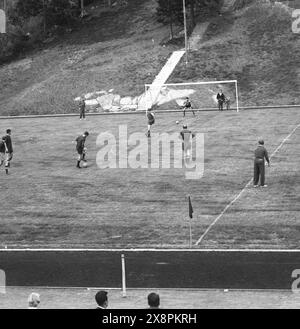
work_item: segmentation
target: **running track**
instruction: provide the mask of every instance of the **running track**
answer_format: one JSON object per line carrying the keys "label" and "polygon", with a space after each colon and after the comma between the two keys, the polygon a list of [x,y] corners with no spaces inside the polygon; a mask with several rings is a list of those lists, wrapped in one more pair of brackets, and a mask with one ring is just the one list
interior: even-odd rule
{"label": "running track", "polygon": [[126,266],[126,279],[128,288],[190,288],[241,289],[290,289],[293,281],[292,274],[293,270],[300,269],[300,251],[248,251],[172,250],[83,250],[79,251],[69,250],[56,251],[52,250],[41,250],[37,251],[29,250],[0,250],[0,269],[5,270],[7,286],[77,287],[94,287],[121,288],[121,254],[125,254]]}

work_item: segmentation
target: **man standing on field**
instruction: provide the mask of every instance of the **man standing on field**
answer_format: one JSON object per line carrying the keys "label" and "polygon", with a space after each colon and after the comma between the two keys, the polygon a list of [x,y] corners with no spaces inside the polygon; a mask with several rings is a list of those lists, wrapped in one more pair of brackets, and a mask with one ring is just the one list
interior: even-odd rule
{"label": "man standing on field", "polygon": [[186,97],[186,100],[184,101],[183,108],[183,115],[185,118],[185,114],[186,110],[192,110],[193,115],[195,116],[195,113],[192,107],[191,101],[190,101],[189,97]]}
{"label": "man standing on field", "polygon": [[83,97],[81,97],[79,103],[80,119],[80,120],[83,119],[85,120],[85,110],[86,106],[85,101]]}
{"label": "man standing on field", "polygon": [[146,135],[147,137],[151,137],[151,127],[155,122],[155,117],[154,112],[147,111],[147,113],[148,127]]}
{"label": "man standing on field", "polygon": [[85,161],[85,151],[86,153],[85,142],[88,135],[89,137],[89,133],[87,131],[82,135],[77,137],[76,140],[76,150],[78,154],[77,166],[75,167],[80,168],[80,163],[82,160]]}
{"label": "man standing on field", "polygon": [[221,89],[219,93],[218,93],[216,97],[218,102],[218,109],[221,111],[223,111],[223,105],[225,101],[225,100],[226,99],[224,94]]}
{"label": "man standing on field", "polygon": [[12,160],[13,154],[13,150],[11,136],[11,129],[7,129],[6,132],[6,134],[3,138],[2,136],[2,140],[0,144],[0,167],[5,161],[5,169],[7,175],[8,173],[8,168],[10,168],[10,161]]}
{"label": "man standing on field", "polygon": [[263,187],[267,187],[267,185],[265,185],[265,158],[269,166],[270,166],[270,162],[266,148],[264,146],[264,142],[261,138],[261,140],[259,140],[259,144],[254,153],[255,153],[254,166],[254,177],[253,184],[254,182],[254,187],[258,187],[259,177],[260,179],[260,185]]}
{"label": "man standing on field", "polygon": [[192,140],[195,136],[195,134],[191,132],[191,129],[190,131],[185,123],[182,130],[180,133],[180,137],[182,140],[182,149],[184,153],[184,158],[190,158],[191,153],[192,149]]}

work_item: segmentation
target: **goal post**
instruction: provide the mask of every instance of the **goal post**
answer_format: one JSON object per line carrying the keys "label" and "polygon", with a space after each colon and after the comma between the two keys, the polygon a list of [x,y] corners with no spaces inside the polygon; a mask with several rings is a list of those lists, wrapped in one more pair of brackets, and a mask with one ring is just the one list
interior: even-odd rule
{"label": "goal post", "polygon": [[142,99],[140,109],[148,110],[154,106],[159,110],[178,110],[183,106],[184,100],[188,97],[190,98],[192,105],[195,110],[214,110],[218,108],[217,94],[221,89],[224,94],[226,99],[224,106],[224,109],[234,109],[239,113],[239,105],[238,80],[225,80],[223,81],[212,81],[190,82],[179,83],[155,84],[145,84],[145,92]]}

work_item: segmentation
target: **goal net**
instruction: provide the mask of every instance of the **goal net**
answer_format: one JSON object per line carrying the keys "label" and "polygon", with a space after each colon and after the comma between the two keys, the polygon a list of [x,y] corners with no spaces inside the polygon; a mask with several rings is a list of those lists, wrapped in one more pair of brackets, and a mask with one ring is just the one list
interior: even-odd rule
{"label": "goal net", "polygon": [[236,80],[229,80],[225,81],[212,81],[168,84],[156,85],[145,84],[145,92],[140,102],[139,107],[141,109],[148,110],[154,106],[157,111],[180,110],[183,106],[187,96],[189,98],[192,104],[193,109],[198,110],[215,110],[219,108],[219,104],[217,99],[217,95],[221,90],[224,95],[226,100],[222,105],[224,110],[229,109],[239,111],[238,85]]}

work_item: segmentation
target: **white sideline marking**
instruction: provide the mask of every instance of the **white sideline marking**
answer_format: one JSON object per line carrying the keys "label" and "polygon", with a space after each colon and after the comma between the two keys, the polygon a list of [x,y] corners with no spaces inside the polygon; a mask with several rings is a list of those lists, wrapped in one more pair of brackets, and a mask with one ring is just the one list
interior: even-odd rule
{"label": "white sideline marking", "polygon": [[[252,177],[249,181],[237,196],[229,203],[217,217],[209,226],[206,230],[198,240],[195,245],[199,245],[207,234],[230,207],[236,202],[246,189],[252,182],[252,180],[253,182]],[[285,137],[283,141],[281,143],[275,150],[269,158],[272,159],[272,158],[281,148],[284,144],[294,133],[300,125],[300,124],[298,124],[287,137]]]}
{"label": "white sideline marking", "polygon": [[60,248],[54,249],[56,248],[22,248],[18,248],[0,249],[0,253],[3,252],[203,252],[218,253],[220,252],[225,253],[236,252],[259,253],[279,253],[277,252],[284,253],[300,253],[300,249],[241,249],[184,249],[180,249],[176,248],[170,249],[145,248],[119,249],[97,249],[85,248],[87,249],[82,248],[64,249]]}
{"label": "white sideline marking", "polygon": [[[68,114],[59,114],[37,115],[30,115],[8,116],[0,116],[0,120],[22,119],[43,118],[57,118],[74,117],[78,117],[78,113],[70,113]],[[138,111],[114,112],[100,113],[86,113],[86,117],[103,116],[116,116],[121,115],[125,116],[130,115],[144,115],[145,111],[140,110]],[[241,110],[256,110],[277,109],[281,109],[286,108],[290,109],[299,108],[300,104],[298,105],[288,105],[276,106],[278,105],[270,106],[244,106],[238,108]],[[193,109],[201,112],[208,111],[217,111],[219,110],[215,107],[211,108],[205,108]],[[182,110],[161,110],[157,113],[173,113],[182,112]],[[232,107],[229,111],[236,111],[236,107]]]}

